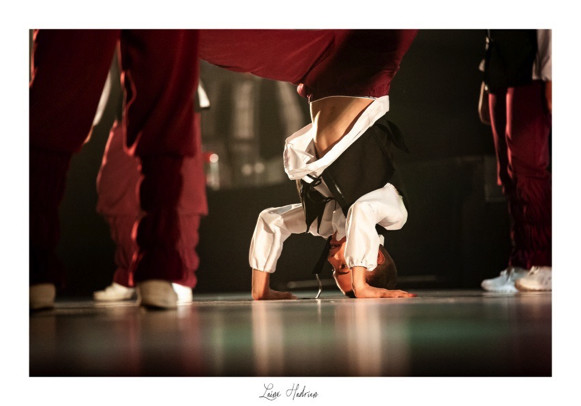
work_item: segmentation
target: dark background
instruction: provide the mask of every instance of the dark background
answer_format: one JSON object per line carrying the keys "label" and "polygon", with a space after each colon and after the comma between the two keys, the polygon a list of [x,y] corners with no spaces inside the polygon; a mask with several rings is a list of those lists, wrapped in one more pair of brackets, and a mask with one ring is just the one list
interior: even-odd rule
{"label": "dark background", "polygon": [[[495,160],[490,128],[480,123],[477,112],[481,75],[478,68],[484,50],[484,30],[421,30],[404,59],[400,71],[392,82],[390,118],[404,130],[411,153],[398,155],[399,174],[405,186],[409,219],[403,230],[389,233],[387,246],[399,269],[399,288],[478,288],[482,279],[496,275],[505,268],[510,246],[508,237],[509,223],[505,202],[495,181]],[[95,182],[110,126],[119,107],[118,87],[114,86],[110,102],[90,141],[73,160],[61,212],[62,236],[58,251],[67,269],[67,282],[63,295],[85,296],[110,284],[114,269],[113,246],[106,223],[95,211],[96,199]],[[234,187],[208,192],[210,214],[202,221],[198,251],[201,259],[196,293],[246,291],[250,289],[250,271],[247,258],[250,240],[258,214],[264,208],[298,201],[294,183],[288,180],[284,183],[257,187]],[[285,288],[289,282],[299,281],[313,282],[310,272],[325,242],[306,234],[289,238],[273,279],[273,287]]]}

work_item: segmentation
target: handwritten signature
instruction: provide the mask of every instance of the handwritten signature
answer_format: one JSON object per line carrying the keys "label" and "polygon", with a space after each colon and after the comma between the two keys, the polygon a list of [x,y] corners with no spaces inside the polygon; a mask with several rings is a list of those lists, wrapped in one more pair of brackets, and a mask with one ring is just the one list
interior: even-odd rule
{"label": "handwritten signature", "polygon": [[294,384],[288,389],[282,392],[279,390],[275,389],[274,384],[270,383],[264,385],[264,390],[263,394],[258,397],[270,401],[274,401],[284,396],[293,400],[297,399],[306,398],[316,398],[319,396],[317,392],[308,390],[304,384],[302,387],[298,384]]}

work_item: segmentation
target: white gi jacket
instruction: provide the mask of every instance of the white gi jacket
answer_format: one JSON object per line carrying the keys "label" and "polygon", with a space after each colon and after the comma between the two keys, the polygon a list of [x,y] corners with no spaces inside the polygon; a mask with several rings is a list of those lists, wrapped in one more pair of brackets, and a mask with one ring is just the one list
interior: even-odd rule
{"label": "white gi jacket", "polygon": [[[326,238],[335,233],[338,240],[346,236],[345,256],[347,267],[362,266],[371,271],[376,268],[378,248],[381,240],[375,229],[376,223],[388,230],[400,230],[407,220],[407,212],[401,196],[392,184],[388,183],[385,186],[362,196],[350,207],[346,218],[338,204],[334,200],[327,203],[320,224],[316,221],[312,223],[308,231],[312,235]],[[389,110],[389,97],[385,96],[372,102],[361,115],[351,130],[320,159],[316,159],[314,147],[315,128],[310,124],[288,137],[285,143],[284,160],[285,171],[291,180],[302,179],[310,183],[312,179],[308,175],[317,177],[373,124]],[[272,273],[276,270],[276,264],[282,252],[284,241],[292,234],[304,233],[306,228],[305,216],[301,203],[273,208],[268,208],[260,213],[250,246],[249,259],[250,268]],[[316,189],[325,196],[332,196],[323,181]]]}

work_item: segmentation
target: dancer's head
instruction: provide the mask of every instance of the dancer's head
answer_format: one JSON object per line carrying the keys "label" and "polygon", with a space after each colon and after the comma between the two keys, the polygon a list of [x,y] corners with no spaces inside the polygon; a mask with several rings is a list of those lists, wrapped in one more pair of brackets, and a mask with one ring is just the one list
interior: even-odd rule
{"label": "dancer's head", "polygon": [[[330,242],[331,246],[328,257],[328,262],[332,265],[334,278],[339,289],[347,296],[354,297],[351,279],[351,269],[347,267],[345,260],[344,254],[346,239],[336,240],[334,235]],[[380,288],[391,289],[395,287],[397,279],[397,270],[394,261],[384,247],[380,244],[378,252],[377,267],[372,271],[368,271],[366,275],[366,280],[369,285]]]}

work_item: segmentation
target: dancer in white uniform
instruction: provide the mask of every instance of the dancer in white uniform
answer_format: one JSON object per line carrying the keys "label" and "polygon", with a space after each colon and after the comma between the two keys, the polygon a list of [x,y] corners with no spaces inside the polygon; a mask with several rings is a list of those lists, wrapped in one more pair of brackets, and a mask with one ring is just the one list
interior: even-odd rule
{"label": "dancer in white uniform", "polygon": [[[349,270],[368,271],[361,276],[365,282],[379,264],[384,262],[385,255],[380,252],[381,237],[376,230],[376,224],[387,230],[397,230],[402,228],[407,219],[407,212],[401,196],[395,186],[389,183],[358,198],[349,208],[346,216],[321,176],[325,170],[331,165],[363,135],[377,120],[385,115],[389,108],[389,97],[385,96],[372,101],[357,118],[349,131],[343,136],[319,159],[316,144],[317,127],[311,123],[286,139],[284,158],[285,170],[291,180],[302,180],[308,183],[319,183],[313,188],[327,199],[320,221],[307,224],[309,234],[326,238],[332,237],[329,259],[336,274],[341,266]],[[306,216],[303,204],[298,203],[276,208],[266,209],[260,214],[251,243],[249,258],[250,265],[253,270],[253,298],[258,299],[278,299],[295,298],[290,293],[273,291],[268,286],[269,274],[276,270],[276,264],[282,252],[284,241],[292,234],[305,233]],[[335,275],[340,289],[345,293],[353,289],[355,297],[405,297],[414,296],[406,292],[371,286],[356,288],[353,273],[349,281],[351,286],[341,284]],[[334,264],[333,257],[337,254],[345,257]]]}

